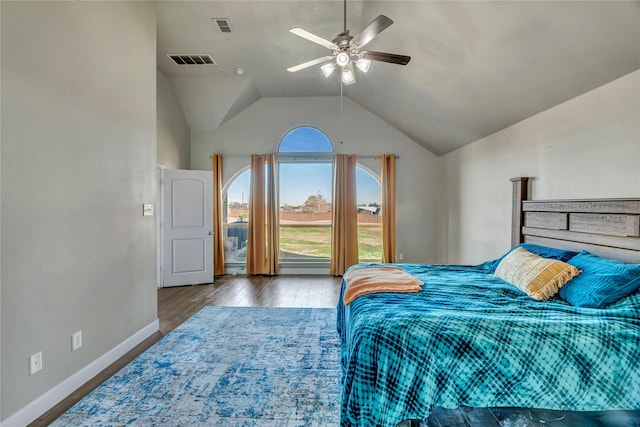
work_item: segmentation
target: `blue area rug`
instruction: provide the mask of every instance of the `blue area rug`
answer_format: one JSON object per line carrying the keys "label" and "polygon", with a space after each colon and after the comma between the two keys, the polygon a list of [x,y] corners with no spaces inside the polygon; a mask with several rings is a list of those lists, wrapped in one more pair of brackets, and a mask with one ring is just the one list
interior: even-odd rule
{"label": "blue area rug", "polygon": [[115,425],[160,426],[337,426],[339,421],[341,377],[339,337],[335,331],[336,310],[323,308],[269,308],[205,307],[89,394],[55,421],[51,426],[111,426]]}

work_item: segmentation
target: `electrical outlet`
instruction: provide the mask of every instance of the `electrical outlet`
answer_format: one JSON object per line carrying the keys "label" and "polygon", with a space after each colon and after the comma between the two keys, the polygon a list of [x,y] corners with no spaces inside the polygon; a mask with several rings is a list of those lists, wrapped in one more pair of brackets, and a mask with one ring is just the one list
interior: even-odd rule
{"label": "electrical outlet", "polygon": [[398,256],[399,261],[404,261],[404,254],[402,253],[401,252]]}
{"label": "electrical outlet", "polygon": [[82,331],[78,331],[73,334],[72,333],[71,346],[71,351],[75,351],[82,347]]}
{"label": "electrical outlet", "polygon": [[42,361],[42,352],[39,352],[29,357],[29,364],[30,368],[29,371],[30,375],[33,375],[39,371],[43,368]]}

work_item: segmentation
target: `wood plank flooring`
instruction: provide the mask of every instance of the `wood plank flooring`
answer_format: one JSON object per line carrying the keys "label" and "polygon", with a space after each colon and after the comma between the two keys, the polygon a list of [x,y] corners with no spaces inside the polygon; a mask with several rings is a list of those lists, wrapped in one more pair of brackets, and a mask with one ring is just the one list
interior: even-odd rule
{"label": "wood plank flooring", "polygon": [[[270,277],[248,276],[221,276],[212,284],[158,289],[158,315],[160,323],[160,331],[147,339],[31,424],[31,426],[46,426],[91,391],[169,332],[207,305],[230,306],[319,307],[333,308],[337,304],[341,279],[330,276],[282,276]],[[433,427],[575,427],[640,427],[640,411],[615,411],[586,413],[512,408],[461,408],[450,410],[435,408],[434,412],[422,426]]]}
{"label": "wood plank flooring", "polygon": [[329,276],[292,276],[263,277],[257,276],[221,276],[215,283],[208,285],[168,288],[163,288],[158,290],[158,314],[160,322],[160,330],[164,335],[186,320],[206,305],[227,306],[249,306],[296,307],[318,307],[335,308],[337,303],[340,289],[341,278]]}

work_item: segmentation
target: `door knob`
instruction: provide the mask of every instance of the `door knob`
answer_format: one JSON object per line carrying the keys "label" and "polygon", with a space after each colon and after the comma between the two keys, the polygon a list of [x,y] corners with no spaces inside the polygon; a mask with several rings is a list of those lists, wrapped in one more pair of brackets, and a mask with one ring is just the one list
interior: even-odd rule
{"label": "door knob", "polygon": [[214,232],[210,231],[209,230],[208,235],[213,235],[213,233]]}

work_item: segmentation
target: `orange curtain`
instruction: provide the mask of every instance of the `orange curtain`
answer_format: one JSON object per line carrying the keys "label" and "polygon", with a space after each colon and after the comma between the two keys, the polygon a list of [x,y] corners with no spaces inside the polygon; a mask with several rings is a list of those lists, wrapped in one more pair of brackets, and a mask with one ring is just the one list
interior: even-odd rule
{"label": "orange curtain", "polygon": [[214,253],[214,275],[220,275],[224,274],[224,250],[223,207],[222,184],[222,156],[215,154],[212,159],[213,185],[213,211]]}
{"label": "orange curtain", "polygon": [[274,275],[278,273],[278,253],[279,249],[278,240],[277,213],[277,204],[275,186],[275,157],[271,155],[251,155],[251,172],[248,225],[247,261],[246,268],[248,274]]}
{"label": "orange curtain", "polygon": [[345,270],[352,265],[358,263],[357,205],[356,192],[356,156],[338,154],[335,161],[334,174],[334,190],[332,212],[332,249],[330,269],[330,274],[338,276],[344,274]]}
{"label": "orange curtain", "polygon": [[381,175],[382,199],[382,205],[381,207],[383,216],[382,223],[382,232],[383,246],[382,263],[395,263],[395,257],[396,248],[395,218],[395,155],[391,154],[382,156]]}
{"label": "orange curtain", "polygon": [[267,239],[268,243],[267,250],[267,270],[269,275],[274,275],[278,274],[279,251],[279,230],[278,203],[276,186],[277,182],[276,158],[274,154],[268,155],[267,200],[266,220],[267,226]]}

